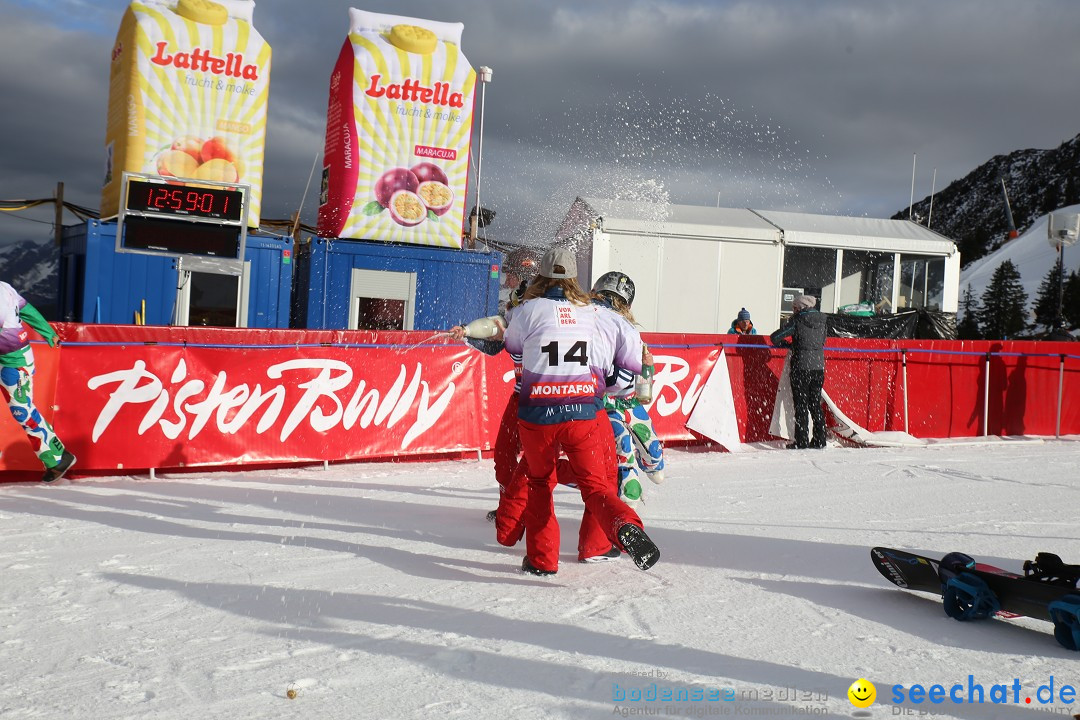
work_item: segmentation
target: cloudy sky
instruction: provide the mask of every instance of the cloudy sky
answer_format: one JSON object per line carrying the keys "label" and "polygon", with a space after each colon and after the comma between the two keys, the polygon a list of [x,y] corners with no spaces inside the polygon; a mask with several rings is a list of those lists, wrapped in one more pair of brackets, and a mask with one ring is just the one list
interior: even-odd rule
{"label": "cloudy sky", "polygon": [[[887,217],[909,205],[914,154],[916,200],[930,194],[935,167],[937,190],[994,156],[1019,149],[1054,147],[1080,132],[1080,102],[1074,84],[1080,64],[1080,5],[1074,0],[758,0],[701,2],[614,0],[471,0],[435,2],[368,0],[360,9],[465,23],[462,49],[473,66],[490,65],[495,74],[486,92],[481,201],[498,212],[491,234],[518,243],[547,240],[577,195],[680,203]],[[0,0],[0,143],[0,200],[49,197],[63,180],[67,200],[98,208],[103,164],[109,55],[126,4],[120,0]],[[257,0],[254,25],[273,48],[263,218],[287,218],[299,203],[313,162],[323,147],[330,70],[348,30],[348,2],[340,0]],[[52,211],[0,215],[0,241],[49,238]],[[302,219],[314,225],[316,209],[310,193]]]}

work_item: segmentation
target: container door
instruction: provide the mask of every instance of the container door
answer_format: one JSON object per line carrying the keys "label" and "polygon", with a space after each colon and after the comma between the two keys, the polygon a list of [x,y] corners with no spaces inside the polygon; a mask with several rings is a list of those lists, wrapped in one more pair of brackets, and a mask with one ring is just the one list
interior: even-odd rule
{"label": "container door", "polygon": [[250,263],[231,260],[220,260],[184,257],[178,260],[179,284],[176,301],[175,326],[247,327]]}
{"label": "container door", "polygon": [[390,330],[412,330],[414,326],[416,291],[416,273],[385,271],[353,268],[351,272],[349,329]]}

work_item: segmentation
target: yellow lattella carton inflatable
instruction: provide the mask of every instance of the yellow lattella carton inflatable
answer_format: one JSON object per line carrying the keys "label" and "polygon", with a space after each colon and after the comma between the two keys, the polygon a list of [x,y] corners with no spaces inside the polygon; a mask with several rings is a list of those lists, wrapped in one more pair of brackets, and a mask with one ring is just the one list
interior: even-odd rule
{"label": "yellow lattella carton inflatable", "polygon": [[461,248],[464,221],[476,75],[459,48],[463,25],[350,9],[350,31],[331,76],[318,225],[320,236],[362,239]]}
{"label": "yellow lattella carton inflatable", "polygon": [[131,3],[123,17],[112,52],[101,217],[106,218],[118,214],[123,171],[189,179],[250,185],[248,225],[259,225],[271,53],[270,47],[252,26],[254,0],[146,0]]}

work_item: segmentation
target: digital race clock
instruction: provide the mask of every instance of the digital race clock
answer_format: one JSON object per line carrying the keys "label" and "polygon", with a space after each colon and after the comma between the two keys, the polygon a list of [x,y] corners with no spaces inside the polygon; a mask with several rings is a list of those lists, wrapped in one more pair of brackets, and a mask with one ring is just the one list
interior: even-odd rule
{"label": "digital race clock", "polygon": [[117,233],[117,251],[176,256],[194,256],[242,260],[247,226],[247,186],[210,181],[124,173]]}
{"label": "digital race clock", "polygon": [[125,208],[128,213],[138,212],[162,216],[174,215],[189,219],[212,219],[240,222],[244,207],[244,192],[235,189],[200,187],[157,183],[130,177],[127,189]]}

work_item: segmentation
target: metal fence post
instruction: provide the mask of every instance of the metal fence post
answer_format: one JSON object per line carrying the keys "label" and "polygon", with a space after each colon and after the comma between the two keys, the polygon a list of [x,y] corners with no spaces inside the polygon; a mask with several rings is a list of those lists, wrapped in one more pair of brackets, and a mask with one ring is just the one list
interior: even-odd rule
{"label": "metal fence post", "polygon": [[1063,398],[1063,388],[1064,374],[1065,354],[1059,355],[1059,374],[1058,391],[1056,421],[1055,437],[1059,439],[1061,432],[1061,426]]}
{"label": "metal fence post", "polygon": [[901,349],[903,380],[903,397],[904,419],[904,429],[905,433],[909,433],[909,406],[907,366],[906,353],[906,349]]}

